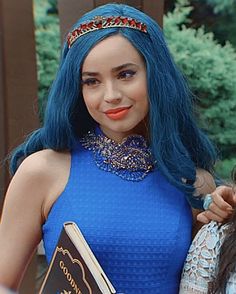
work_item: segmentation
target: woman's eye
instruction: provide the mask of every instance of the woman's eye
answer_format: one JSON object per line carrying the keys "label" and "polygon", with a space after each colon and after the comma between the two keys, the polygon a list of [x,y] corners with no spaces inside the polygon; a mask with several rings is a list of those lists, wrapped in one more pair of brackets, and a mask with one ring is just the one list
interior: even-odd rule
{"label": "woman's eye", "polygon": [[134,76],[136,72],[132,70],[125,70],[127,71],[123,71],[118,74],[118,78],[121,79],[128,79],[133,77]]}
{"label": "woman's eye", "polygon": [[94,78],[88,78],[90,79],[82,80],[82,85],[93,86],[97,84],[98,82],[98,80]]}

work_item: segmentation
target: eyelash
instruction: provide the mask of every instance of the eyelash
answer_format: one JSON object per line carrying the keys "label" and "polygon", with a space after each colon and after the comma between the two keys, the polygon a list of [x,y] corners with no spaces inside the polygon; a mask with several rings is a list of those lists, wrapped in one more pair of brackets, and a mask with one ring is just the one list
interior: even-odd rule
{"label": "eyelash", "polygon": [[[121,79],[129,79],[133,77],[136,73],[135,71],[131,70],[127,70],[123,71],[118,74],[118,78]],[[126,76],[127,74],[128,76],[128,77]]]}
{"label": "eyelash", "polygon": [[[133,77],[136,73],[135,71],[131,70],[125,70],[120,72],[119,72],[118,76],[117,74],[118,79],[124,80],[128,80]],[[85,80],[82,80],[81,83],[83,87],[83,85],[90,86],[95,86],[99,81],[95,78],[89,78]]]}
{"label": "eyelash", "polygon": [[92,86],[96,85],[96,83],[98,80],[94,78],[89,78],[85,80],[83,81],[84,80],[81,81],[82,87],[84,85],[88,86]]}

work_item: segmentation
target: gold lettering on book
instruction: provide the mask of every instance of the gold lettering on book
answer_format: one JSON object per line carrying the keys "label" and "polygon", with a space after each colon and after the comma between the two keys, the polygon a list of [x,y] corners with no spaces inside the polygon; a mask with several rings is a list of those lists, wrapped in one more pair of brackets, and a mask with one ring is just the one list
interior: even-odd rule
{"label": "gold lettering on book", "polygon": [[64,291],[59,294],[71,294],[71,291],[62,290]]}
{"label": "gold lettering on book", "polygon": [[[82,272],[82,278],[89,292],[88,294],[92,294],[93,293],[91,288],[87,280],[86,281],[85,271],[83,265],[80,261],[80,260],[73,258],[68,249],[63,249],[63,247],[58,247],[58,245],[54,253],[53,259],[55,258],[58,253],[62,253],[63,255],[67,255],[70,259],[73,264],[75,263],[78,264]],[[80,293],[79,291],[78,294],[80,294],[81,290],[78,287],[75,281],[72,277],[70,273],[68,277],[67,278],[67,273],[69,273],[67,266],[66,269],[62,272],[65,274],[67,279],[71,279],[70,281],[68,280],[70,283],[73,289],[79,289]],[[65,263],[62,260],[63,264]],[[60,267],[62,266],[60,265],[59,265]],[[65,273],[66,271],[66,275]],[[65,268],[65,265],[64,266]],[[77,291],[76,293],[77,294]]]}
{"label": "gold lettering on book", "polygon": [[75,292],[77,294],[82,294],[82,293],[78,286],[75,282],[70,273],[68,269],[65,265],[63,261],[61,260],[59,263],[60,267],[62,270],[67,280],[68,281]]}

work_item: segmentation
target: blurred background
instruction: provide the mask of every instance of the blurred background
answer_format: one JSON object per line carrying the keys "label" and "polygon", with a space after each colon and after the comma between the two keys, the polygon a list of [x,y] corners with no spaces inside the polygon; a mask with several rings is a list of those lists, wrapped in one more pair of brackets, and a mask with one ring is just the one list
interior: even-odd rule
{"label": "blurred background", "polygon": [[[163,28],[168,44],[176,62],[187,78],[193,92],[196,96],[196,114],[199,119],[199,124],[209,135],[216,145],[221,159],[216,166],[217,173],[223,178],[228,178],[233,167],[236,163],[236,0],[203,0],[199,1],[181,0],[165,0],[164,5],[164,13]],[[42,121],[43,114],[49,87],[54,78],[57,69],[61,45],[57,4],[57,0],[34,0],[35,33],[36,37],[38,88],[40,119]]]}

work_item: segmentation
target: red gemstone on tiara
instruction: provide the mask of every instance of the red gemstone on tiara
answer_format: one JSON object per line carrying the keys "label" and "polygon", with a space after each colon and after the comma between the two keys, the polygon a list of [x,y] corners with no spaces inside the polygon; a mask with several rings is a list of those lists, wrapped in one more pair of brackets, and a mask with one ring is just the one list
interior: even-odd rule
{"label": "red gemstone on tiara", "polygon": [[100,23],[96,23],[95,26],[100,29],[101,27],[102,29],[102,22],[98,22]]}
{"label": "red gemstone on tiara", "polygon": [[119,17],[118,16],[115,20],[115,24],[119,24],[121,22],[121,18]]}
{"label": "red gemstone on tiara", "polygon": [[90,28],[92,28],[94,26],[94,22],[90,22],[86,25]]}
{"label": "red gemstone on tiara", "polygon": [[108,19],[107,17],[106,23],[109,24],[110,24],[113,19],[114,18],[110,17]]}
{"label": "red gemstone on tiara", "polygon": [[86,30],[87,28],[87,24],[82,24],[81,27],[82,30]]}
{"label": "red gemstone on tiara", "polygon": [[147,32],[147,26],[144,24],[142,24],[142,28],[140,29],[144,32]]}
{"label": "red gemstone on tiara", "polygon": [[122,23],[126,25],[127,23],[128,25],[128,18],[122,18],[121,21],[122,19]]}
{"label": "red gemstone on tiara", "polygon": [[129,23],[131,26],[136,26],[136,21],[132,19]]}

